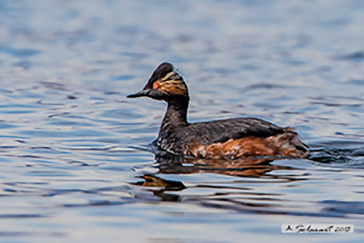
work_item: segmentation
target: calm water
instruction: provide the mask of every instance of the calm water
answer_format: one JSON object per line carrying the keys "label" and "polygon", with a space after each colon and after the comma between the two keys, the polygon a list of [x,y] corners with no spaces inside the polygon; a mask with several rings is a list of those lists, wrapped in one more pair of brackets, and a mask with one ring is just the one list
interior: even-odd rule
{"label": "calm water", "polygon": [[[127,1],[110,0],[88,1],[5,1],[0,1],[0,126],[1,130],[0,163],[0,242],[209,242],[248,242],[268,240],[272,242],[360,242],[364,237],[364,30],[364,1],[291,1],[287,0],[265,1],[165,1],[161,0]],[[236,161],[193,160],[177,161],[173,158],[156,158],[147,145],[156,137],[165,108],[165,103],[146,99],[127,100],[125,96],[142,88],[154,68],[163,61],[171,61],[180,71],[190,87],[191,102],[189,120],[193,122],[230,117],[251,116],[262,118],[283,126],[293,126],[314,151],[310,160]],[[280,233],[281,223],[354,224],[355,234],[323,234],[297,235]]]}

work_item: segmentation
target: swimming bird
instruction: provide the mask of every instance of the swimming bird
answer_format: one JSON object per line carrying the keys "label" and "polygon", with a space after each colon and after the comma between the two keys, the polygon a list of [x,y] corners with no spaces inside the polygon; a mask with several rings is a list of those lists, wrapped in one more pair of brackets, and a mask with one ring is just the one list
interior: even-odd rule
{"label": "swimming bird", "polygon": [[167,102],[168,106],[160,127],[158,137],[153,143],[160,149],[176,155],[183,155],[201,158],[235,159],[240,157],[261,156],[307,157],[309,154],[309,147],[300,140],[298,135],[293,128],[287,127],[280,127],[272,123],[256,118],[236,118],[194,123],[187,122],[187,112],[190,98],[187,85],[182,77],[174,68],[172,64],[164,62],[155,69],[145,87],[139,92],[126,96],[129,98],[146,97]]}

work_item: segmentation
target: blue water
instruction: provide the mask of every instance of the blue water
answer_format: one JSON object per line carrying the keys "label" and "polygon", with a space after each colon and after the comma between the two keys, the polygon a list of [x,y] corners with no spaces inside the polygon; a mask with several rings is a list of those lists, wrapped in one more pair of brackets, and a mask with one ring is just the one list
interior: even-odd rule
{"label": "blue water", "polygon": [[[364,236],[364,88],[363,1],[291,1],[287,0],[263,1],[166,1],[162,0],[142,1],[93,0],[75,1],[6,1],[0,1],[0,140],[0,208],[0,242],[239,242],[287,242],[361,242]],[[233,161],[193,160],[177,161],[173,158],[157,158],[147,145],[156,138],[165,107],[164,103],[145,98],[129,100],[125,96],[142,88],[154,68],[163,61],[172,62],[188,83],[191,99],[188,119],[192,122],[233,117],[259,117],[283,126],[292,126],[312,149],[312,158],[305,160],[278,160],[267,163],[239,160]],[[354,224],[355,234],[281,234],[281,224]]]}

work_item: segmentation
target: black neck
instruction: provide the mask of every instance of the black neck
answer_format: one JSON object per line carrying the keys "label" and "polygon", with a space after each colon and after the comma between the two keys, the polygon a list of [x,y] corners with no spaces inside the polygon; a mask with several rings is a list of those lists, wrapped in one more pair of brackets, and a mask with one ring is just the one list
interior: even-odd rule
{"label": "black neck", "polygon": [[171,99],[167,101],[168,105],[167,110],[164,117],[162,122],[161,129],[164,129],[168,127],[176,127],[182,125],[186,125],[188,124],[187,119],[187,112],[189,101],[189,97],[181,96],[176,96]]}

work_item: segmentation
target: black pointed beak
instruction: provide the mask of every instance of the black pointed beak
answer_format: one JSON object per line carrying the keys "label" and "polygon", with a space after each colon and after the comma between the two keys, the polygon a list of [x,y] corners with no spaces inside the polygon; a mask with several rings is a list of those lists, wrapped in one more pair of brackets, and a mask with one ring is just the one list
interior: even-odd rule
{"label": "black pointed beak", "polygon": [[148,95],[148,90],[142,90],[138,92],[133,94],[128,95],[127,98],[136,98],[146,96]]}

